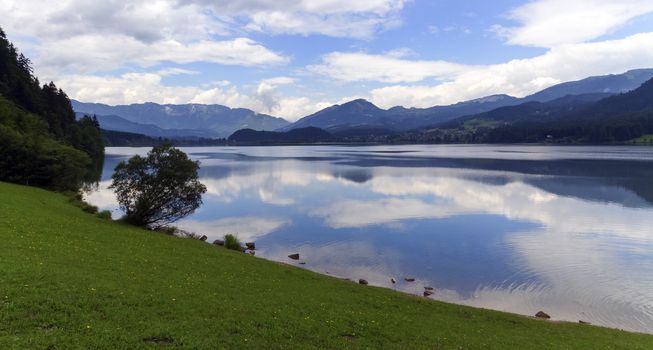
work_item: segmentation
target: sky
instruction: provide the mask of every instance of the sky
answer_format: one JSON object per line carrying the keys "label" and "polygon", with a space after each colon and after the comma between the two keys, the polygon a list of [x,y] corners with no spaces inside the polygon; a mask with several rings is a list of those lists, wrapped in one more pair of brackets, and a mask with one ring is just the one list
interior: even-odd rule
{"label": "sky", "polygon": [[506,94],[521,97],[561,82],[581,79],[588,76],[621,73],[631,69],[653,67],[653,0],[557,0],[457,1],[441,0],[133,0],[0,0],[0,25],[14,44],[32,60],[35,72],[42,82],[53,81],[72,98],[85,102],[99,102],[113,105],[150,102],[179,104],[188,103],[215,104],[247,108],[293,121],[329,106],[363,97],[384,109],[399,105],[406,107],[426,107],[449,104],[496,94]]}

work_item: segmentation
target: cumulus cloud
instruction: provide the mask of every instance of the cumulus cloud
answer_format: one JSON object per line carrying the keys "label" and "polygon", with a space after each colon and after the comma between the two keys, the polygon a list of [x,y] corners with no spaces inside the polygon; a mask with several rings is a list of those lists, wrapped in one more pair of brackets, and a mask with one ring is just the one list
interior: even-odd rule
{"label": "cumulus cloud", "polygon": [[617,29],[636,17],[653,12],[653,2],[646,0],[577,0],[573,1],[559,0],[535,0],[514,9],[508,14],[509,18],[520,24],[514,27],[507,27],[495,25],[492,29],[500,35],[506,38],[510,44],[544,47],[553,47],[565,44],[585,42],[600,37]]}
{"label": "cumulus cloud", "polygon": [[44,42],[38,48],[35,59],[41,74],[48,76],[56,75],[62,72],[78,72],[89,73],[117,69],[127,65],[133,65],[141,67],[149,67],[164,62],[172,62],[182,64],[196,62],[207,62],[227,65],[248,66],[260,66],[279,65],[288,63],[288,58],[265,47],[259,43],[244,37],[220,41],[203,40],[186,44],[172,39],[163,40],[152,43],[146,43],[131,37],[120,35],[85,34],[65,39]]}
{"label": "cumulus cloud", "polygon": [[308,71],[324,75],[343,81],[376,81],[392,83],[421,81],[427,78],[436,78],[440,79],[454,76],[468,68],[464,65],[443,61],[426,61],[401,59],[407,53],[403,50],[389,52],[383,55],[376,55],[364,53],[353,53],[335,52],[325,55],[322,59],[321,64],[308,66]]}
{"label": "cumulus cloud", "polygon": [[[630,69],[648,67],[653,61],[653,33],[640,33],[619,40],[563,45],[549,50],[544,54],[530,58],[512,60],[501,64],[469,66],[441,61],[421,61],[402,59],[386,55],[374,55],[362,53],[336,53],[325,56],[321,64],[310,67],[311,71],[333,78],[349,82],[371,81],[390,82],[423,82],[420,84],[404,84],[387,86],[371,90],[369,98],[376,104],[386,108],[398,105],[417,107],[428,107],[440,104],[448,104],[495,94],[508,94],[516,96],[525,96],[560,82],[584,78],[588,76],[623,72]],[[440,79],[444,82],[428,84],[421,81],[429,79]]]}

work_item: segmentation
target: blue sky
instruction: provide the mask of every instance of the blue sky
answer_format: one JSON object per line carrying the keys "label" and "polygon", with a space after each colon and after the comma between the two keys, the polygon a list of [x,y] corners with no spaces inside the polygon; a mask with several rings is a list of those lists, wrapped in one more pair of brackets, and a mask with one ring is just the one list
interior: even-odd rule
{"label": "blue sky", "polygon": [[653,0],[544,0],[522,1],[324,0],[217,0],[81,1],[4,0],[0,2],[0,13],[6,14],[0,22],[10,39],[33,60],[36,72],[44,80],[53,80],[73,98],[86,102],[121,104],[146,102],[223,104],[232,107],[245,107],[293,120],[333,104],[356,98],[366,98],[385,109],[393,106],[422,107],[452,103],[499,93],[523,96],[563,81],[653,66]]}

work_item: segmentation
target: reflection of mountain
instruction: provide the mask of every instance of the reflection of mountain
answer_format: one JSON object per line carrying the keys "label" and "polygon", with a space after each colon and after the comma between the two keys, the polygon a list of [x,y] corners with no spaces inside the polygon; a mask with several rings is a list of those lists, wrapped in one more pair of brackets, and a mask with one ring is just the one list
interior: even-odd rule
{"label": "reflection of mountain", "polygon": [[[572,196],[587,200],[618,203],[629,206],[642,204],[641,202],[618,190],[606,190],[601,187],[606,186],[626,189],[634,193],[649,204],[653,204],[653,162],[628,160],[590,159],[526,160],[465,158],[399,157],[390,158],[384,157],[373,157],[368,154],[361,158],[349,160],[346,164],[367,167],[387,166],[417,168],[458,168],[510,172],[531,175],[555,176],[555,179],[537,178],[525,178],[523,181],[560,195]],[[561,176],[569,184],[569,178],[575,178],[576,182],[574,186],[559,185]],[[497,182],[497,177],[492,180]]]}
{"label": "reflection of mountain", "polygon": [[[296,155],[285,155],[279,152],[272,155],[208,152],[192,153],[196,156],[238,161],[243,172],[254,162],[279,161],[324,162],[336,162],[341,166],[332,166],[330,172],[332,176],[345,179],[355,183],[366,183],[374,177],[374,172],[367,170],[378,167],[466,169],[483,170],[531,175],[519,180],[558,195],[575,197],[583,200],[617,203],[631,207],[640,207],[653,205],[653,162],[640,160],[586,159],[540,159],[449,158],[443,157],[414,156],[398,151],[389,156],[387,152],[356,152],[348,150],[345,152],[322,153],[318,156],[304,153]],[[475,174],[466,174],[468,179],[491,184],[503,185],[513,180],[509,177],[495,174]],[[230,168],[213,169],[212,163],[202,169],[204,175],[212,178],[216,177],[215,172],[221,172],[220,177],[227,176]]]}

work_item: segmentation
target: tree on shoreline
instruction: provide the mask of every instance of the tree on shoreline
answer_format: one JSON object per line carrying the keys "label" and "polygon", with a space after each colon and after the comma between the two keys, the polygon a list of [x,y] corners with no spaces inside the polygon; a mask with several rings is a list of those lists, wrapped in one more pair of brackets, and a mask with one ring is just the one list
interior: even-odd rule
{"label": "tree on shoreline", "polygon": [[121,208],[126,213],[125,217],[126,221],[135,225],[156,229],[174,222],[194,212],[202,203],[202,196],[206,191],[206,187],[199,182],[198,172],[199,162],[190,160],[185,153],[169,145],[160,145],[153,148],[146,157],[135,156],[118,164],[112,177],[113,181],[110,188],[114,190]]}

